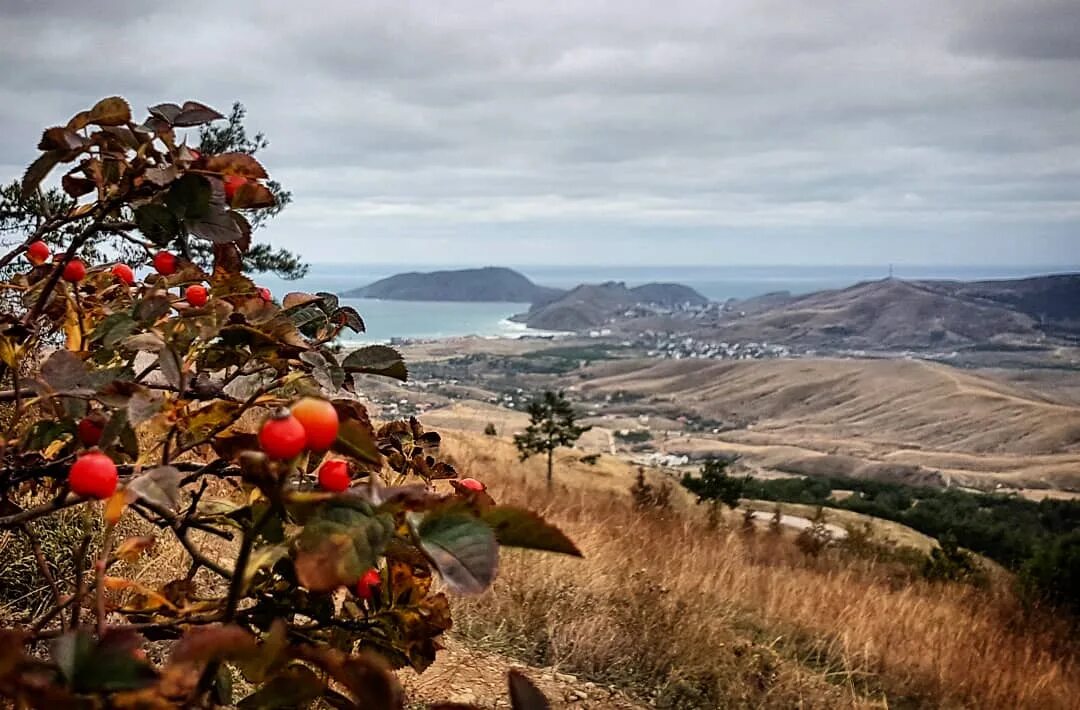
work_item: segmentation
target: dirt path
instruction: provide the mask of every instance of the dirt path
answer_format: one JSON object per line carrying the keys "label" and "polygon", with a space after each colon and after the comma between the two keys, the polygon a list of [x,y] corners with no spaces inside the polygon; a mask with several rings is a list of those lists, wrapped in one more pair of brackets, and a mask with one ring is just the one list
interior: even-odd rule
{"label": "dirt path", "polygon": [[551,708],[580,708],[584,710],[610,709],[615,710],[641,710],[646,707],[607,687],[583,681],[572,675],[557,672],[550,668],[538,668],[516,663],[500,655],[475,649],[455,638],[448,638],[435,663],[421,675],[404,671],[401,676],[407,694],[407,707],[421,707],[431,702],[442,701],[471,704],[484,708],[510,708],[507,690],[507,673],[512,667],[520,670],[543,691],[551,703]]}

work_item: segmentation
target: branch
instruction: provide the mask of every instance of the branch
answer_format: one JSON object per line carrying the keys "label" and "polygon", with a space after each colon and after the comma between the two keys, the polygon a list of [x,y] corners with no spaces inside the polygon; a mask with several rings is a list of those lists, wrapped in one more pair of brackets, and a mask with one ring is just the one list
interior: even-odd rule
{"label": "branch", "polygon": [[53,595],[54,603],[60,603],[61,592],[44,556],[38,539],[33,533],[29,526],[23,523],[19,525],[21,531],[28,539],[31,545],[34,556],[42,575],[46,580]]}
{"label": "branch", "polygon": [[42,291],[32,307],[23,318],[23,323],[29,325],[37,319],[55,288],[66,266],[73,259],[79,248],[92,236],[100,230],[100,223],[95,221],[73,239],[61,260],[54,264],[51,272],[43,287]]}

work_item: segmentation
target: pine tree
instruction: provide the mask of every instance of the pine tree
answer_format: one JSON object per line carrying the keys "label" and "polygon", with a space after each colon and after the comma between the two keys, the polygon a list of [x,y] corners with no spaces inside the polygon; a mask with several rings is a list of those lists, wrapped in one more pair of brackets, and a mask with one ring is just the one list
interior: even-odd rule
{"label": "pine tree", "polygon": [[525,432],[514,435],[514,442],[523,461],[535,454],[547,454],[547,481],[549,488],[552,484],[553,466],[553,453],[556,448],[572,446],[590,427],[577,425],[577,416],[571,404],[561,392],[546,391],[530,403],[527,408],[531,421]]}

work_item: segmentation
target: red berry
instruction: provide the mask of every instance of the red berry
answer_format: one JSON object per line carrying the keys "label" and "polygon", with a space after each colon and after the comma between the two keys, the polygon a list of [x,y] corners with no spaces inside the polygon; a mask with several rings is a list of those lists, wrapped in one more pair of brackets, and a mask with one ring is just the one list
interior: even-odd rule
{"label": "red berry", "polygon": [[227,200],[231,202],[237,190],[242,186],[247,183],[247,179],[241,176],[235,175],[227,175],[223,177],[224,186],[224,190]]}
{"label": "red berry", "polygon": [[306,397],[301,399],[292,406],[291,413],[301,424],[306,433],[307,445],[311,449],[319,451],[329,449],[336,439],[339,427],[339,419],[336,411],[329,401],[310,397]]}
{"label": "red berry", "polygon": [[174,274],[176,272],[177,262],[175,255],[166,251],[159,251],[153,258],[153,267],[161,274],[167,276]]}
{"label": "red berry", "polygon": [[72,283],[79,283],[86,275],[86,266],[81,260],[76,258],[67,263],[65,267],[62,275],[65,280]]}
{"label": "red berry", "polygon": [[47,244],[43,241],[37,240],[28,245],[27,250],[27,257],[30,262],[35,265],[39,265],[45,262],[49,257],[51,252]]}
{"label": "red berry", "polygon": [[339,460],[327,460],[320,467],[318,473],[318,482],[320,487],[325,490],[336,493],[344,491],[349,487],[351,480],[348,470],[348,465],[345,461]]}
{"label": "red berry", "polygon": [[362,576],[358,582],[356,592],[358,597],[366,600],[372,598],[374,592],[374,588],[381,584],[380,572],[375,568],[369,568]]}
{"label": "red berry", "polygon": [[96,446],[99,442],[103,433],[104,425],[103,417],[99,415],[91,415],[81,419],[77,426],[77,434],[79,439],[85,446],[89,447]]}
{"label": "red berry", "polygon": [[188,287],[185,292],[185,297],[189,304],[194,307],[201,307],[206,305],[208,296],[206,288],[201,285],[196,284]]}
{"label": "red berry", "polygon": [[283,409],[283,414],[276,415],[265,422],[259,432],[258,439],[261,448],[269,456],[276,459],[285,460],[294,458],[304,450],[307,442],[304,428],[300,421]]}
{"label": "red berry", "polygon": [[118,476],[116,467],[112,460],[104,454],[97,452],[92,452],[80,456],[72,466],[69,472],[68,481],[71,491],[80,496],[101,499],[108,498],[116,491]]}
{"label": "red berry", "polygon": [[134,273],[130,266],[122,263],[118,263],[112,267],[111,272],[118,280],[129,286],[133,285],[135,280]]}
{"label": "red berry", "polygon": [[268,288],[264,287],[258,287],[258,292],[260,296],[265,302],[269,302],[272,300],[272,296],[271,292]]}
{"label": "red berry", "polygon": [[458,481],[460,486],[474,492],[483,492],[487,487],[479,481],[473,478],[465,478]]}

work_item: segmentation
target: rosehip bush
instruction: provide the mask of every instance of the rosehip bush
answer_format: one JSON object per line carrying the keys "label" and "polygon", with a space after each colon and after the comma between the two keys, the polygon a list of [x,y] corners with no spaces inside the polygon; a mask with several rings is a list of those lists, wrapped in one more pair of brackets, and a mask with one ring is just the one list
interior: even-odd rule
{"label": "rosehip bush", "polygon": [[[50,213],[0,260],[0,267],[28,267],[0,285],[15,307],[0,313],[0,394],[6,423],[0,439],[0,532],[26,536],[37,549],[31,527],[77,507],[94,523],[76,550],[74,577],[55,578],[37,555],[52,601],[17,627],[0,628],[0,692],[21,707],[209,707],[240,702],[243,707],[304,707],[318,701],[333,707],[402,708],[403,699],[392,669],[409,666],[421,672],[432,663],[451,618],[446,594],[480,594],[495,579],[500,544],[579,555],[567,537],[531,511],[497,504],[481,485],[440,459],[440,436],[414,420],[373,423],[357,393],[362,374],[407,379],[401,356],[388,346],[368,346],[339,357],[336,340],[344,330],[363,331],[361,316],[330,293],[288,293],[277,303],[240,270],[250,242],[249,216],[274,206],[266,169],[247,153],[200,154],[187,148],[183,131],[222,117],[198,102],[157,105],[137,124],[126,101],[111,96],[44,133],[21,185],[28,196],[60,165],[60,184],[74,204],[60,213]],[[510,676],[514,707],[541,707],[544,701],[522,676]],[[126,245],[125,261],[148,275],[141,282],[126,264],[96,263],[105,243],[118,238]],[[125,518],[140,518],[159,533],[121,539]],[[152,565],[155,550],[183,550],[183,564]],[[209,245],[214,257],[209,271],[197,266],[188,255]],[[234,671],[255,691],[245,698],[232,698]],[[169,578],[136,574],[141,559]]]}

